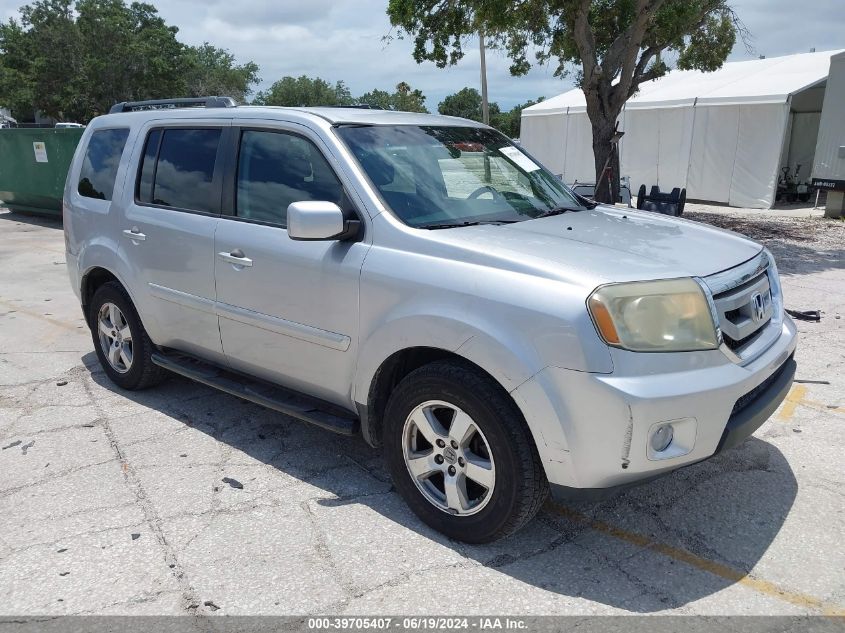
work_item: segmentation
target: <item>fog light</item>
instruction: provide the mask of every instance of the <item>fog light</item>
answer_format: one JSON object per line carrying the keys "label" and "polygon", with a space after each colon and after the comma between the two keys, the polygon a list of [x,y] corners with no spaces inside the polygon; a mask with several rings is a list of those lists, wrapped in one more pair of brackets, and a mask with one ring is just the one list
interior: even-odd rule
{"label": "fog light", "polygon": [[664,424],[657,427],[650,438],[651,448],[658,453],[663,451],[671,444],[674,433],[673,428],[671,424]]}

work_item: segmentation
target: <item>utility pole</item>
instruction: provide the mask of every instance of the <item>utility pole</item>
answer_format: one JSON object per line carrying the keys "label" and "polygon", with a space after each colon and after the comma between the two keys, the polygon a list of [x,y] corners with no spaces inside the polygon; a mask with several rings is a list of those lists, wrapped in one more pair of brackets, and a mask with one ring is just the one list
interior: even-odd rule
{"label": "utility pole", "polygon": [[489,125],[490,122],[489,117],[488,96],[486,68],[485,43],[483,31],[479,31],[480,56],[481,70],[481,84],[482,106],[482,120],[485,125]]}

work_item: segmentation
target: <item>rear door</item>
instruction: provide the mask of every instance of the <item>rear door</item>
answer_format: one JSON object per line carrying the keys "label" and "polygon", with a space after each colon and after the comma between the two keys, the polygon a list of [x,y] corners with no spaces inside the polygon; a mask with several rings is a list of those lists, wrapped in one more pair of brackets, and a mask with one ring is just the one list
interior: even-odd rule
{"label": "rear door", "polygon": [[185,351],[216,362],[224,362],[215,305],[214,258],[214,235],[220,215],[223,149],[230,130],[230,120],[163,120],[151,122],[143,131],[134,191],[134,199],[127,205],[123,224],[120,228],[122,247],[138,289],[139,311],[152,338],[157,344]]}
{"label": "rear door", "polygon": [[359,215],[349,187],[344,187],[337,162],[317,136],[296,123],[280,129],[278,121],[265,127],[233,128],[232,167],[225,170],[232,179],[224,195],[224,212],[216,234],[215,263],[220,328],[226,357],[232,367],[348,407],[351,403],[350,389],[358,339],[358,303],[360,271],[369,245],[362,241],[293,241],[286,231],[286,210],[291,202],[313,200],[336,202],[346,213]]}
{"label": "rear door", "polygon": [[88,139],[83,155],[78,150],[65,185],[63,219],[68,255],[68,268],[75,290],[79,293],[79,280],[75,277],[79,274],[77,258],[80,254],[80,249],[90,241],[113,241],[120,215],[121,188],[130,163],[125,150],[130,134],[130,127],[114,127],[95,129]]}

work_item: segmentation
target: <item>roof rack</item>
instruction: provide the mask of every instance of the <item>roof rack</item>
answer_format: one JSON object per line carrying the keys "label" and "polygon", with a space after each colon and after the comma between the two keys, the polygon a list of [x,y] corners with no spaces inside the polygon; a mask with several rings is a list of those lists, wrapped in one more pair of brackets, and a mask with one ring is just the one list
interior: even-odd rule
{"label": "roof rack", "polygon": [[140,110],[160,109],[190,107],[223,108],[234,107],[237,105],[232,97],[209,96],[205,97],[166,99],[122,102],[114,104],[109,111],[109,113],[119,113]]}
{"label": "roof rack", "polygon": [[353,104],[351,105],[343,105],[323,106],[320,107],[324,107],[335,108],[356,109],[362,109],[385,110],[381,106],[366,104]]}

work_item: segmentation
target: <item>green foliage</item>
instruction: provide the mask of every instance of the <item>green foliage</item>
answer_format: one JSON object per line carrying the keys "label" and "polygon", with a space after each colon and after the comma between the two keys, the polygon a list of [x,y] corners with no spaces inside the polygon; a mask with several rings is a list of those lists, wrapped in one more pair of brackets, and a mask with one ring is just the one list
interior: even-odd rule
{"label": "green foliage", "polygon": [[393,93],[377,89],[362,95],[355,99],[355,103],[368,105],[387,110],[427,113],[428,111],[424,104],[426,99],[425,95],[418,89],[413,89],[406,82],[400,82]]}
{"label": "green foliage", "polygon": [[[480,93],[476,89],[467,87],[454,94],[448,95],[438,106],[438,113],[445,115],[465,118],[477,121],[482,121],[482,98]],[[498,111],[497,104],[490,104],[490,106],[495,106]]]}
{"label": "green foliage", "polygon": [[79,0],[74,4],[69,0],[39,0],[19,10],[20,17],[0,24],[0,102],[10,107],[16,117],[25,120],[36,110],[59,120],[84,122],[107,111],[117,101],[189,96],[212,93],[230,95],[243,100],[257,81],[257,66],[251,62],[238,67],[229,53],[206,44],[199,47],[186,47],[176,39],[177,28],[166,24],[152,5],[136,2],[128,5],[122,0]]}
{"label": "green foliage", "polygon": [[269,90],[258,93],[252,103],[256,105],[304,107],[319,106],[335,106],[350,105],[354,103],[349,89],[343,81],[338,81],[333,85],[320,78],[311,78],[304,75],[297,78],[286,76],[272,84]]}
{"label": "green foliage", "polygon": [[[654,49],[648,56],[651,61],[659,51],[671,51],[677,54],[680,67],[713,70],[721,66],[736,40],[737,30],[743,28],[726,0],[484,0],[388,0],[387,12],[393,25],[414,38],[414,57],[418,62],[432,61],[439,67],[455,64],[463,57],[466,38],[483,31],[490,47],[502,49],[512,61],[511,72],[516,75],[526,74],[534,60],[542,64],[554,58],[558,63],[556,74],[565,74],[582,65],[584,54],[592,52],[598,60],[609,62],[603,70],[611,80],[622,71],[624,44],[640,42],[643,51]],[[578,40],[577,17],[585,6],[591,51],[584,51]],[[649,79],[666,73],[666,66],[649,73]],[[651,69],[647,64],[640,71],[645,72]]]}
{"label": "green foliage", "polygon": [[[454,94],[448,96],[437,106],[440,114],[465,118],[482,122],[482,96],[476,89],[467,87]],[[488,108],[491,126],[499,130],[508,137],[515,138],[519,137],[521,115],[522,109],[538,103],[544,99],[540,97],[535,101],[530,100],[513,108],[506,112],[502,112],[497,102],[488,103]]]}
{"label": "green foliage", "polygon": [[232,97],[241,104],[252,91],[252,86],[258,83],[258,66],[251,61],[237,66],[234,56],[226,50],[217,48],[207,42],[197,47],[188,47],[185,52],[186,72],[185,77],[187,96],[223,95]]}
{"label": "green foliage", "polygon": [[370,107],[386,110],[390,110],[394,109],[395,97],[395,93],[392,94],[383,90],[375,89],[362,95],[357,99],[357,103],[372,106]]}
{"label": "green foliage", "polygon": [[287,76],[277,81],[266,91],[259,92],[252,103],[258,105],[303,107],[326,106],[352,106],[358,104],[363,104],[382,109],[412,112],[427,112],[424,103],[426,98],[420,90],[411,88],[406,82],[400,82],[393,93],[378,89],[366,93],[357,98],[353,97],[349,88],[343,81],[337,81],[334,85],[321,78],[312,78],[304,75],[296,78]]}
{"label": "green foliage", "polygon": [[510,111],[501,114],[499,120],[494,122],[491,116],[491,124],[498,129],[511,138],[519,138],[520,134],[520,127],[522,110],[543,101],[544,97],[540,96],[535,100],[528,100],[527,102],[514,106]]}
{"label": "green foliage", "polygon": [[412,89],[410,85],[405,82],[400,82],[396,87],[396,91],[393,96],[394,102],[394,109],[401,111],[427,113],[428,111],[424,104],[426,98],[419,89]]}
{"label": "green foliage", "polygon": [[[45,111],[56,111],[58,104],[67,104],[73,112],[82,106],[76,93],[80,83],[79,72],[79,52],[81,48],[69,1],[61,0],[44,0],[21,9],[19,22],[12,19],[8,23],[0,24],[0,102],[8,106],[16,118],[22,113],[32,113],[33,105]],[[46,49],[55,51],[55,55],[47,56],[42,52]]]}

